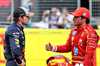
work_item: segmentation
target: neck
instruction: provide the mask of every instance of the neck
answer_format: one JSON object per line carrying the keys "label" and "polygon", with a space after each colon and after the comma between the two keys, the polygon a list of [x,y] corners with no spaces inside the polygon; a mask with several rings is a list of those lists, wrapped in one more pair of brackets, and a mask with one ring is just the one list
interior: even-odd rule
{"label": "neck", "polygon": [[79,24],[78,28],[82,27],[86,25],[86,23],[84,23],[80,25]]}
{"label": "neck", "polygon": [[24,26],[19,20],[18,22],[23,28]]}

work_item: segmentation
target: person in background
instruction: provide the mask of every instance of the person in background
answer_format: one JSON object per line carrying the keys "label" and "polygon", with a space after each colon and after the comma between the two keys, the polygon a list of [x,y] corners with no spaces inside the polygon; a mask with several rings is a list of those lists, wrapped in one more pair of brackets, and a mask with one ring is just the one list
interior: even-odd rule
{"label": "person in background", "polygon": [[49,27],[48,28],[48,23],[46,21],[46,17],[50,14],[50,10],[47,10],[43,11],[43,13],[41,21],[40,21],[37,23],[31,23],[31,27],[35,27],[41,29],[48,29]]}
{"label": "person in background", "polygon": [[46,22],[48,17],[50,14],[50,10],[45,10],[43,13],[42,17],[42,21],[45,22]]}
{"label": "person in background", "polygon": [[24,53],[25,51],[25,35],[23,29],[24,25],[27,25],[30,19],[30,17],[34,16],[34,13],[30,12],[25,8],[24,7],[20,7],[16,9],[15,9],[13,13],[13,20],[14,22],[7,28],[5,32],[4,47],[4,56],[6,60],[6,66],[18,66],[16,65],[21,66],[26,66],[25,57]]}
{"label": "person in background", "polygon": [[42,19],[42,21],[43,19],[45,23],[46,21],[49,25],[49,28],[52,29],[58,29],[60,26],[60,24],[58,24],[59,15],[57,15],[57,8],[53,7],[51,10],[51,14],[49,14],[46,18],[46,14],[43,14]]}
{"label": "person in background", "polygon": [[74,16],[68,13],[70,12],[65,8],[63,8],[62,11],[62,13],[58,21],[58,23],[61,23],[62,24],[62,28],[67,28],[67,29],[72,27],[73,22],[73,18]]}
{"label": "person in background", "polygon": [[60,17],[61,13],[60,10],[61,9],[57,8],[57,15],[59,15]]}
{"label": "person in background", "polygon": [[56,45],[58,46],[53,46],[49,43],[50,44],[46,44],[46,49],[47,51],[62,52],[72,52],[72,66],[78,65],[82,64],[80,65],[89,66],[93,66],[93,59],[95,50],[99,40],[99,37],[96,32],[89,24],[90,13],[88,9],[84,7],[81,7],[76,10],[74,11],[76,12],[70,12],[70,15],[71,13],[74,17],[73,19],[75,27],[73,27],[70,33],[67,41],[65,45],[59,45],[61,46]]}
{"label": "person in background", "polygon": [[7,16],[7,21],[6,25],[8,25],[8,27],[11,23],[12,14],[11,16],[10,12]]}
{"label": "person in background", "polygon": [[98,29],[98,25],[97,21],[94,17],[90,18],[92,19],[91,23],[92,21],[91,25],[92,24],[91,26],[95,29]]}
{"label": "person in background", "polygon": [[12,15],[10,14],[8,14],[7,17],[7,22],[10,22],[11,20]]}

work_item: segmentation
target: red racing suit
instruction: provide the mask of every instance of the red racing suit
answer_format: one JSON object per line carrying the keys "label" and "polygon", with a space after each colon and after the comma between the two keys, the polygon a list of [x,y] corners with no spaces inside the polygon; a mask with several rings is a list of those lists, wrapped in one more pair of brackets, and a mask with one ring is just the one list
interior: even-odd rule
{"label": "red racing suit", "polygon": [[78,28],[77,26],[73,28],[72,29],[68,39],[65,45],[57,46],[53,46],[55,49],[52,51],[59,52],[70,52],[71,50],[72,54],[72,66],[75,66],[76,63],[80,64],[81,63],[85,64],[83,65],[86,66],[93,66],[93,59],[94,55],[93,57],[97,44],[99,39],[97,38],[99,38],[96,32],[92,27],[87,24],[85,26]]}

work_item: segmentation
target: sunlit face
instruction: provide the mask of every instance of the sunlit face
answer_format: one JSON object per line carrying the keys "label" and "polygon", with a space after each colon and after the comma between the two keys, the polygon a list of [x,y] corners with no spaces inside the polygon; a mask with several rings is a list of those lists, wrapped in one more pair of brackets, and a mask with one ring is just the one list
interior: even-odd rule
{"label": "sunlit face", "polygon": [[74,16],[73,21],[74,21],[74,25],[77,26],[79,26],[83,24],[83,19],[82,21],[81,16]]}
{"label": "sunlit face", "polygon": [[21,21],[23,25],[27,25],[30,19],[30,17],[28,16],[23,16],[22,21]]}

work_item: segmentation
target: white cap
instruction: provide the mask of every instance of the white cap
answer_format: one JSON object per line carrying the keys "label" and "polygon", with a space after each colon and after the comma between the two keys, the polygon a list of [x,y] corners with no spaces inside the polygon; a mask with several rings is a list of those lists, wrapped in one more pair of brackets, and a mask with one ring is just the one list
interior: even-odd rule
{"label": "white cap", "polygon": [[29,12],[29,10],[23,7],[19,7],[22,9],[23,9],[26,14],[26,16],[32,17],[33,15],[34,17],[34,13],[33,12]]}

